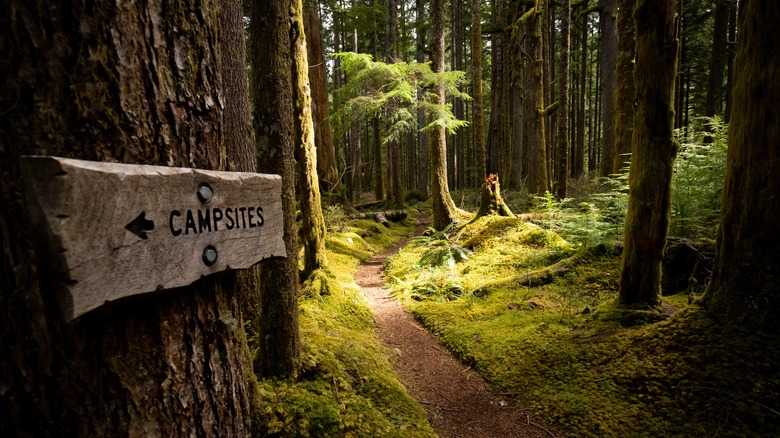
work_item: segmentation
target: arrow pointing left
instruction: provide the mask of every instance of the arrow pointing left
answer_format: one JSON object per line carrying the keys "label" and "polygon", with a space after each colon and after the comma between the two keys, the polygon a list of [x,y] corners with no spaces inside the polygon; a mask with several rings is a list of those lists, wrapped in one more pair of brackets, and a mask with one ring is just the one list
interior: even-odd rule
{"label": "arrow pointing left", "polygon": [[147,232],[153,231],[154,227],[154,222],[145,218],[145,212],[141,212],[134,220],[127,224],[125,228],[132,233],[144,240],[148,238]]}

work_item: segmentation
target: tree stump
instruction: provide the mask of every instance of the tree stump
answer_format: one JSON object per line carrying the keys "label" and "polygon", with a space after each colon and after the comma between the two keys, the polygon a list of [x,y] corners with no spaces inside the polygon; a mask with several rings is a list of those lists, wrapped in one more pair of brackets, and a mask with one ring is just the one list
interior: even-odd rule
{"label": "tree stump", "polygon": [[511,217],[515,217],[515,216],[503,200],[500,194],[499,176],[496,174],[489,175],[484,184],[482,190],[480,206],[476,219],[488,215],[495,215]]}

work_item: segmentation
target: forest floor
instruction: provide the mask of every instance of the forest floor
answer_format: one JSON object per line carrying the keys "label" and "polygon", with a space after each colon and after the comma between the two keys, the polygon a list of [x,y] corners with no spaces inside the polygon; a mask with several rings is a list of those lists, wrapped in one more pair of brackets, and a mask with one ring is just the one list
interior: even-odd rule
{"label": "forest floor", "polygon": [[[390,361],[410,395],[425,407],[435,431],[442,437],[473,438],[506,437],[556,437],[510,397],[492,391],[482,377],[469,367],[459,362],[440,344],[435,336],[416,322],[413,318],[385,287],[382,271],[385,259],[396,252],[406,242],[403,241],[364,263],[358,268],[355,280],[361,287],[374,313],[379,337],[387,348]],[[428,225],[421,221],[418,233]]]}

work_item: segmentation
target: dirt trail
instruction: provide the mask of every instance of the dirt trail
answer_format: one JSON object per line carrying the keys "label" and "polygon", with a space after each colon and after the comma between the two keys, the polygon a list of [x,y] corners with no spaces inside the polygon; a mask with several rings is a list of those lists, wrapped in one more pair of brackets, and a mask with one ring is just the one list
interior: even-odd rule
{"label": "dirt trail", "polygon": [[510,399],[490,392],[481,376],[455,359],[436,339],[433,335],[417,323],[398,301],[391,297],[384,285],[382,274],[383,260],[400,249],[400,244],[360,265],[356,277],[375,314],[380,339],[387,346],[392,364],[410,395],[425,407],[436,431],[442,438],[531,437],[555,437],[549,431],[531,418]]}

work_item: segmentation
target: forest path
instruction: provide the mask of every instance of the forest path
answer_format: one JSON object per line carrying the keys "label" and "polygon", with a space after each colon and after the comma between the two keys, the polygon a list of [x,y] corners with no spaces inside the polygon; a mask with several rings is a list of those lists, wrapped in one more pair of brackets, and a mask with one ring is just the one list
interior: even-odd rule
{"label": "forest path", "polygon": [[[387,348],[390,361],[410,395],[425,407],[435,431],[443,438],[458,438],[555,437],[552,433],[533,420],[509,398],[491,392],[480,375],[454,358],[437,340],[433,335],[415,321],[385,287],[382,272],[384,260],[407,242],[403,241],[361,265],[356,275],[356,279],[373,310],[378,328],[378,335]],[[421,223],[420,233],[427,224]]]}

